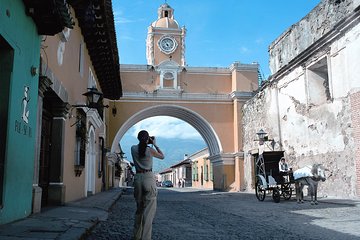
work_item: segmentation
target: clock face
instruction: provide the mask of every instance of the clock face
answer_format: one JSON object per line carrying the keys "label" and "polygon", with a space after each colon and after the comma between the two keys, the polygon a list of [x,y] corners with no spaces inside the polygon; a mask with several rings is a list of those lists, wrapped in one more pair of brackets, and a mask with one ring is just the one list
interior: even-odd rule
{"label": "clock face", "polygon": [[158,41],[158,45],[161,51],[165,53],[165,54],[169,54],[174,52],[176,50],[177,44],[176,40],[172,37],[168,36],[164,36]]}

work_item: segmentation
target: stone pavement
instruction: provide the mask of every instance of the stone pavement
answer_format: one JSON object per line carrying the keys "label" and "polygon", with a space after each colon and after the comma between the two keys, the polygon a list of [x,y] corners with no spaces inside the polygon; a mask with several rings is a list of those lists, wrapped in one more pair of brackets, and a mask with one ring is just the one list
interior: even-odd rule
{"label": "stone pavement", "polygon": [[[116,201],[120,199],[126,189],[118,188],[103,192],[78,201],[68,203],[64,206],[54,207],[45,209],[40,213],[34,214],[24,219],[0,226],[0,240],[35,240],[48,239],[67,240],[84,239],[89,232],[96,226],[98,222],[107,222],[110,208],[114,205]],[[360,207],[360,199],[356,200],[337,199],[328,197],[319,199],[323,203],[329,203],[335,206],[347,206]],[[187,193],[186,192],[198,191],[198,189],[192,188],[171,188],[167,190]],[[234,193],[201,190],[210,195],[230,195]],[[250,200],[254,204],[258,204],[258,201]],[[270,205],[282,207],[280,204],[274,205]],[[165,202],[159,205],[167,204]],[[240,192],[237,194],[245,194]],[[122,196],[126,199],[126,195]],[[321,214],[325,214],[322,210]],[[294,204],[295,207],[299,205]],[[355,222],[352,224],[359,224]],[[130,191],[127,195],[131,193]]]}
{"label": "stone pavement", "polygon": [[76,201],[68,203],[63,206],[48,208],[39,213],[34,214],[24,219],[0,226],[0,240],[16,240],[20,239],[33,240],[50,239],[65,240],[80,239],[97,224],[98,221],[105,221],[108,217],[108,211],[112,206],[121,196],[123,189],[119,188],[115,188],[107,191],[101,192],[89,197]]}

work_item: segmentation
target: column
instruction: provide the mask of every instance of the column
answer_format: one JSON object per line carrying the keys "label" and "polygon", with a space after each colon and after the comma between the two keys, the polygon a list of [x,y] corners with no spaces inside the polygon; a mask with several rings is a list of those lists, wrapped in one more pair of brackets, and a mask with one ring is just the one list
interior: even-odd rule
{"label": "column", "polygon": [[69,104],[65,103],[61,103],[55,106],[54,106],[52,110],[54,115],[52,123],[52,134],[51,138],[52,146],[50,159],[51,163],[49,167],[49,173],[50,179],[48,196],[48,200],[49,204],[58,205],[63,205],[65,202],[65,186],[63,183],[63,173],[64,157],[65,127],[66,117],[70,109]]}
{"label": "column", "polygon": [[42,188],[38,186],[39,180],[39,168],[40,154],[41,142],[42,120],[43,104],[44,94],[51,85],[52,81],[48,78],[44,76],[39,76],[38,103],[37,116],[36,145],[34,161],[34,166],[33,187],[32,213],[37,213],[41,211],[41,206]]}

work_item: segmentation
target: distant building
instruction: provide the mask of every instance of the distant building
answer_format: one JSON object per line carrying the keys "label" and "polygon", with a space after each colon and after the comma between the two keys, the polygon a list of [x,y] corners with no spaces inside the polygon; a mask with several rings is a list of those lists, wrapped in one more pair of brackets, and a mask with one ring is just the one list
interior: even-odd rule
{"label": "distant building", "polygon": [[211,162],[208,157],[209,156],[207,147],[189,156],[191,160],[192,176],[192,187],[197,188],[213,189],[213,167]]}
{"label": "distant building", "polygon": [[172,169],[173,177],[172,182],[173,180],[174,186],[181,187],[190,187],[191,185],[191,167],[190,160],[185,154],[185,159],[175,164],[170,167]]}
{"label": "distant building", "polygon": [[170,168],[168,168],[164,170],[159,172],[160,177],[160,181],[163,182],[167,180],[173,181],[173,170]]}

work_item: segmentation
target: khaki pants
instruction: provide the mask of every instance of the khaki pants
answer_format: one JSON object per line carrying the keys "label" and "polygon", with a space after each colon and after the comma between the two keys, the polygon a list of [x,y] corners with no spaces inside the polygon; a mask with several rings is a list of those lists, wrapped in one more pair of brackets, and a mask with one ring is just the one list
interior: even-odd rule
{"label": "khaki pants", "polygon": [[134,182],[134,195],[137,205],[137,209],[135,214],[134,233],[134,240],[151,240],[152,230],[152,225],[153,219],[155,215],[157,206],[157,189],[156,185],[155,178],[152,172],[148,172],[146,173],[139,173],[135,175]]}

